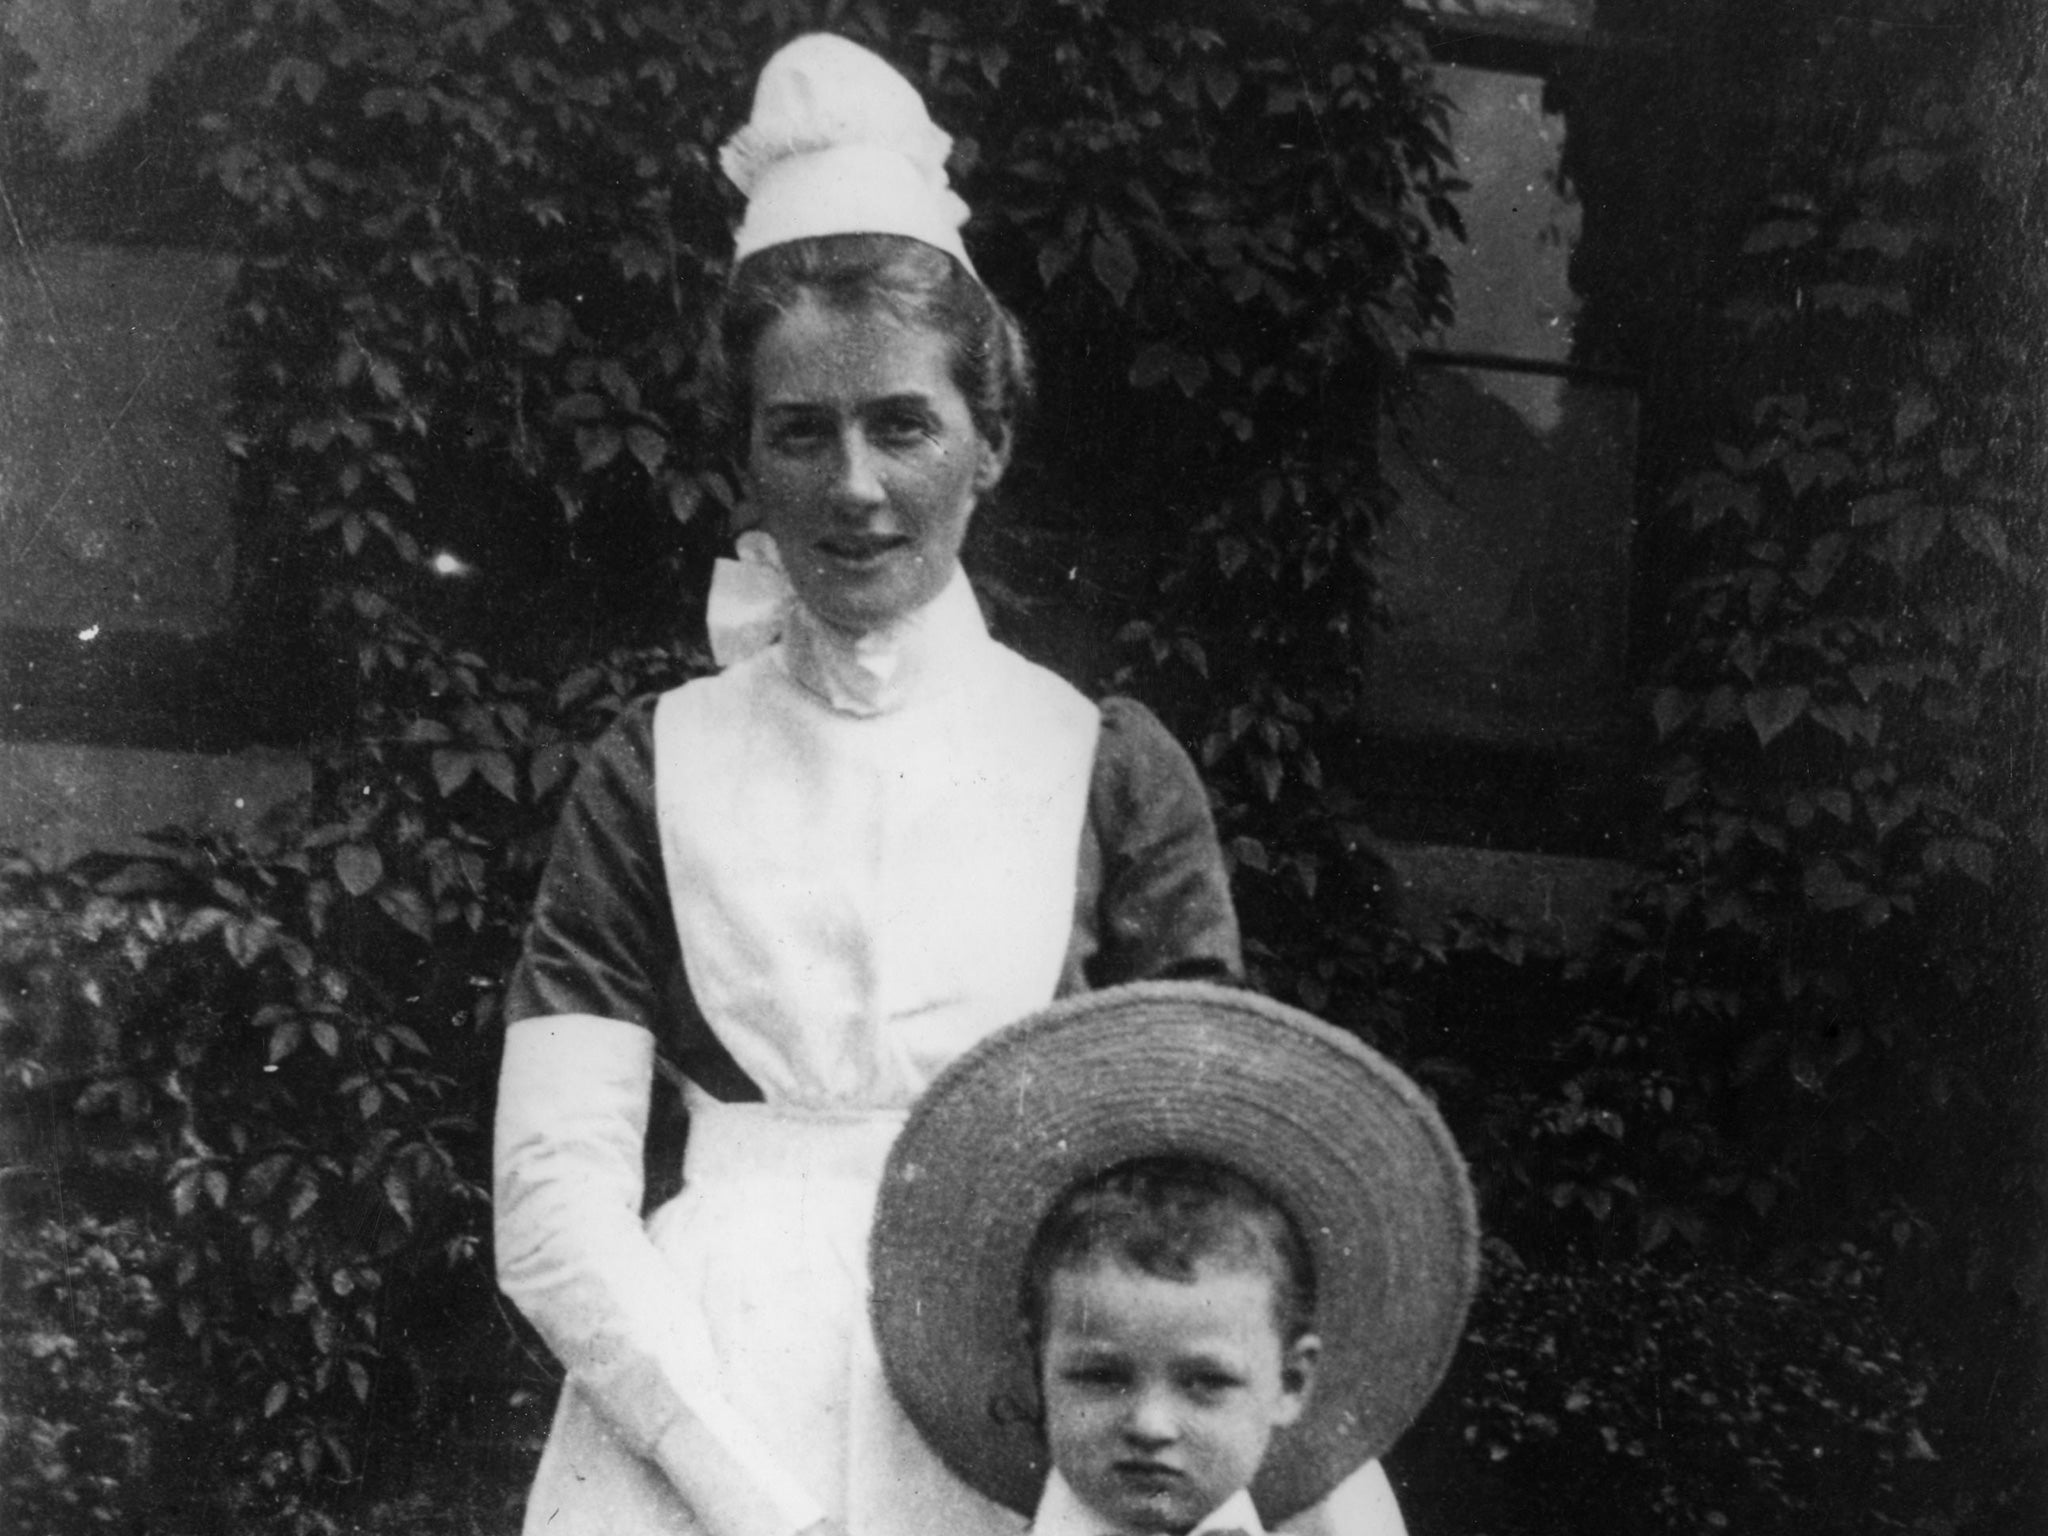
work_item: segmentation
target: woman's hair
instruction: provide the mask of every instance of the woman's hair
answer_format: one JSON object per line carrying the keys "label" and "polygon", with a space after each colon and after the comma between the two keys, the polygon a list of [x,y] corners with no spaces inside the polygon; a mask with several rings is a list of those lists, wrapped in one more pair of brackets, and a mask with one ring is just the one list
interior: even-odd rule
{"label": "woman's hair", "polygon": [[1272,1280],[1274,1322],[1284,1344],[1291,1344],[1313,1329],[1316,1304],[1314,1270],[1307,1245],[1287,1212],[1254,1182],[1220,1164],[1189,1157],[1153,1157],[1119,1164],[1078,1184],[1063,1195],[1039,1227],[1026,1258],[1020,1311],[1034,1350],[1042,1343],[1053,1275],[1110,1260],[1155,1277],[1184,1282],[1195,1280],[1201,1263],[1266,1275]]}
{"label": "woman's hair", "polygon": [[912,237],[875,233],[819,235],[770,246],[744,259],[733,273],[713,316],[706,362],[713,422],[728,449],[744,460],[752,413],[752,364],[756,347],[773,321],[810,300],[842,312],[880,311],[943,336],[950,349],[952,378],[966,400],[974,426],[993,447],[1009,448],[1031,401],[1033,369],[1023,334],[1014,317],[950,255]]}

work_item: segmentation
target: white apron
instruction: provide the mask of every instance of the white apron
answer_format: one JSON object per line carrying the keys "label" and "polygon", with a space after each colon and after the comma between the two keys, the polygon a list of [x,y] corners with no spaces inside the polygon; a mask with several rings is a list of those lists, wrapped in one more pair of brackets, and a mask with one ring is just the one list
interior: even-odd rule
{"label": "white apron", "polygon": [[[672,1272],[697,1379],[676,1385],[687,1395],[714,1394],[746,1423],[771,1458],[853,1536],[1014,1536],[1026,1523],[954,1479],[926,1447],[888,1393],[867,1321],[867,1237],[883,1164],[907,1108],[940,1069],[987,1033],[1052,1001],[1071,936],[1078,855],[1099,723],[1098,709],[1066,684],[989,640],[965,581],[956,581],[894,645],[879,706],[859,714],[825,705],[840,678],[813,675],[845,659],[818,653],[821,636],[796,632],[784,646],[663,697],[655,717],[655,785],[664,867],[692,992],[713,1030],[768,1102],[727,1106],[692,1092],[683,1191],[648,1222],[648,1235]],[[704,1529],[669,1478],[623,1443],[571,1376],[529,1501],[526,1530],[536,1536],[689,1536]]]}

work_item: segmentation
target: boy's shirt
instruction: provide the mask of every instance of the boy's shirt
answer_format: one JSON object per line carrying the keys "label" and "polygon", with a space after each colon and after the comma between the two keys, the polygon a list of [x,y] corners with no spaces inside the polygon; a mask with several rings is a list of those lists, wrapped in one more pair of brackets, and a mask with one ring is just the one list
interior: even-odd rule
{"label": "boy's shirt", "polygon": [[[1030,1528],[1030,1536],[1160,1536],[1160,1533],[1134,1530],[1099,1514],[1083,1502],[1057,1470],[1051,1471]],[[1195,1526],[1188,1536],[1266,1536],[1248,1490],[1240,1489]]]}

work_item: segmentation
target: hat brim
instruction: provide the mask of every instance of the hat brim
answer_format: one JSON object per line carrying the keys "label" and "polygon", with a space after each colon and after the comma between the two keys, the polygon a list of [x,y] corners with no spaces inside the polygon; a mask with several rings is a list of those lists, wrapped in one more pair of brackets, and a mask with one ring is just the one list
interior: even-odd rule
{"label": "hat brim", "polygon": [[1197,983],[1151,982],[1076,996],[995,1033],[945,1069],[914,1107],[885,1172],[871,1242],[873,1324],[889,1383],[913,1423],[954,1474],[1001,1504],[1028,1515],[1036,1506],[1048,1468],[1019,1310],[1025,1259],[1036,1230],[1059,1197],[1081,1180],[1134,1157],[1176,1155],[1213,1159],[1251,1178],[1285,1206],[1308,1244],[1315,1269],[1322,1352],[1307,1413],[1276,1436],[1252,1490],[1263,1517],[1274,1523],[1318,1502],[1355,1469],[1391,1446],[1440,1382],[1460,1337],[1476,1280],[1478,1229],[1470,1185],[1453,1139],[1421,1090],[1381,1055],[1311,1016],[1250,993]]}

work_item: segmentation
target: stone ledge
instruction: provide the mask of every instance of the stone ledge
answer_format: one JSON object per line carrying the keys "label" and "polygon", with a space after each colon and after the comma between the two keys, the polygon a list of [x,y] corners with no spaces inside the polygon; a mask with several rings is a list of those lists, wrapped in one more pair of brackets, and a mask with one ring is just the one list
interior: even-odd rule
{"label": "stone ledge", "polygon": [[310,786],[310,769],[302,756],[272,749],[218,754],[59,744],[0,742],[0,845],[18,848],[45,863],[62,864],[89,852],[141,851],[147,847],[143,833],[170,826],[249,831],[267,810]]}

